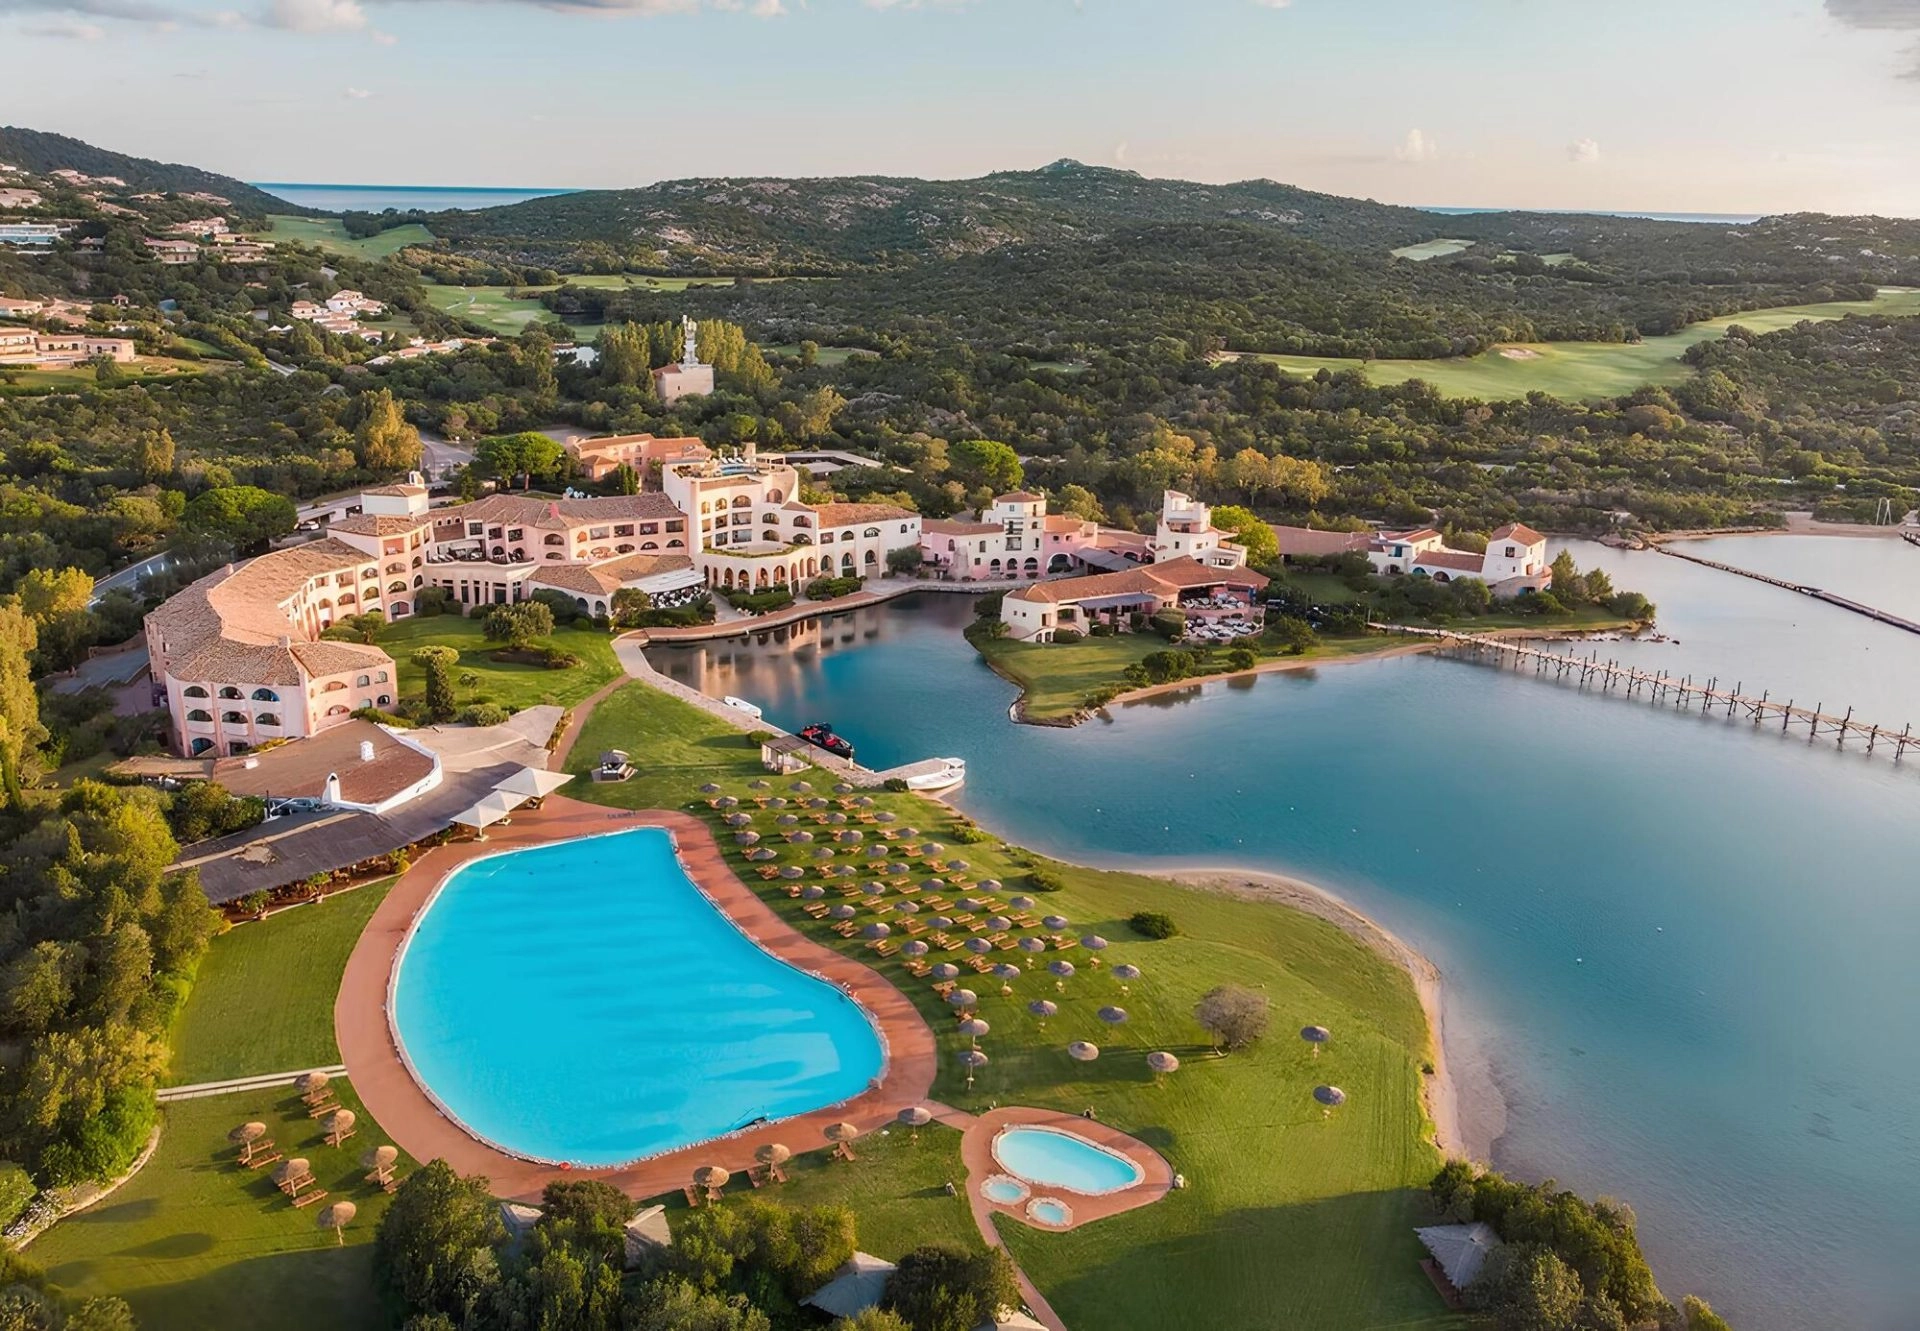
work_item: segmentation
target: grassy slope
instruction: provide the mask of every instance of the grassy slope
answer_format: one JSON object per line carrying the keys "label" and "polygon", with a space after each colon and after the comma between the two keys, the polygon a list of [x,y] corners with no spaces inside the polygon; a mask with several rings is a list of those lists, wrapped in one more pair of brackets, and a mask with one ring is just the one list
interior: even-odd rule
{"label": "grassy slope", "polygon": [[433,244],[434,238],[425,227],[415,224],[394,228],[364,239],[350,238],[337,218],[306,218],[274,214],[270,219],[274,226],[271,231],[259,234],[265,240],[296,242],[316,247],[329,252],[372,260],[383,258],[409,245]]}
{"label": "grassy slope", "polygon": [[534,665],[498,664],[487,658],[498,645],[483,640],[480,621],[447,615],[406,619],[382,629],[376,642],[396,659],[401,697],[424,691],[424,672],[410,661],[413,650],[431,644],[450,645],[462,653],[455,677],[468,672],[480,678],[476,689],[457,689],[461,703],[483,699],[517,710],[551,699],[564,707],[578,702],[621,673],[607,634],[590,628],[561,628],[543,642],[580,656],[582,665],[564,670],[550,670]]}
{"label": "grassy slope", "polygon": [[349,952],[391,884],[385,881],[276,914],[265,921],[241,925],[215,940],[202,964],[189,1003],[175,1026],[170,1083],[184,1085],[333,1064],[339,1059],[331,1018],[334,999]]}
{"label": "grassy slope", "polygon": [[[1072,1326],[1452,1326],[1418,1270],[1410,1228],[1424,1214],[1417,1190],[1439,1159],[1422,1138],[1418,1066],[1429,1045],[1423,1017],[1406,976],[1332,927],[1302,914],[1180,888],[1143,877],[1066,868],[1066,889],[1043,903],[1115,942],[1107,961],[1133,960],[1147,972],[1129,995],[1076,951],[1082,971],[1062,993],[1049,975],[1029,974],[1003,998],[992,981],[973,980],[994,1033],[983,1042],[993,1060],[969,1090],[958,1072],[951,1014],[925,983],[806,918],[783,893],[769,892],[770,905],[818,940],[867,959],[911,996],[943,1038],[936,1098],[970,1110],[1017,1102],[1075,1111],[1095,1105],[1102,1119],[1163,1149],[1192,1185],[1161,1203],[1066,1236],[1005,1226],[1019,1258]],[[579,772],[605,747],[631,751],[644,775],[628,785],[572,788],[582,797],[627,807],[680,804],[699,782],[714,779],[743,796],[758,764],[746,739],[694,709],[635,683],[606,701],[591,720],[570,764]],[[1263,988],[1274,1004],[1274,1033],[1253,1050],[1222,1059],[1210,1057],[1189,1014],[1200,992],[1227,979]],[[859,1172],[827,1169],[806,1195],[844,1200],[863,1216],[863,1244],[898,1248],[938,1233],[889,1197],[874,1198]],[[979,876],[998,876],[1018,891],[1027,856],[996,842],[958,847]],[[945,807],[908,795],[880,795],[879,804],[936,836],[953,821]],[[1172,911],[1184,931],[1178,939],[1149,944],[1132,936],[1124,918],[1146,906]],[[1353,1096],[1345,1113],[1324,1119],[1307,1093],[1320,1080],[1336,1080]],[[1309,1021],[1331,1025],[1339,1042],[1317,1061],[1289,1033]],[[1187,1066],[1157,1085],[1142,1062],[1151,1049],[1172,1049]],[[1101,1043],[1107,1054],[1091,1066],[1069,1061],[1063,1047],[1077,1037]],[[1063,1013],[1043,1028],[1025,1010],[1026,1001],[1042,995],[1060,1000]],[[1094,1019],[1096,1005],[1119,1001],[1133,1014],[1127,1026],[1110,1029]]]}
{"label": "grassy slope", "polygon": [[1473,247],[1474,241],[1457,239],[1439,239],[1394,249],[1390,252],[1394,257],[1414,261],[1423,261],[1433,258],[1455,255]]}
{"label": "grassy slope", "polygon": [[1571,342],[1531,344],[1516,349],[1534,353],[1530,359],[1513,359],[1494,351],[1467,359],[1365,361],[1343,358],[1278,355],[1258,356],[1291,371],[1310,374],[1320,369],[1363,369],[1372,382],[1389,386],[1418,378],[1430,383],[1445,395],[1495,400],[1518,398],[1536,390],[1565,398],[1586,399],[1623,395],[1649,384],[1672,386],[1689,378],[1694,371],[1678,358],[1692,345],[1719,337],[1734,324],[1759,332],[1777,331],[1805,320],[1828,320],[1852,314],[1920,315],[1920,291],[1889,291],[1873,302],[1831,302],[1754,311],[1695,324],[1677,334],[1647,339],[1637,344]]}
{"label": "grassy slope", "polygon": [[[338,1331],[387,1325],[371,1282],[371,1239],[389,1198],[362,1180],[361,1152],[386,1140],[342,1082],[341,1102],[360,1114],[357,1133],[341,1148],[329,1148],[292,1093],[247,1093],[183,1102],[165,1107],[163,1135],[155,1156],[128,1184],[94,1208],[60,1223],[26,1250],[28,1259],[44,1267],[52,1281],[77,1296],[119,1295],[131,1304],[143,1331],[226,1331],[271,1326],[277,1331]],[[316,1225],[315,1208],[295,1210],[266,1176],[238,1167],[225,1135],[232,1127],[251,1118],[265,1121],[281,1150],[305,1157],[332,1201],[351,1200],[359,1209],[342,1246]]]}

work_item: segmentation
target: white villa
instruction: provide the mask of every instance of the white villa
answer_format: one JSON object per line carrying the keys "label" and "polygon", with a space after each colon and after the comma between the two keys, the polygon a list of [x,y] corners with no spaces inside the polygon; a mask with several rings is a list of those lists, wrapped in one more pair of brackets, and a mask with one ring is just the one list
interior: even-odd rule
{"label": "white villa", "polygon": [[104,359],[123,364],[135,362],[136,344],[132,338],[102,337],[76,332],[48,333],[25,327],[0,326],[0,366],[45,367],[77,364],[96,359]]}
{"label": "white villa", "polygon": [[715,390],[715,376],[713,367],[699,360],[697,348],[697,322],[683,315],[684,346],[682,361],[653,371],[653,379],[658,397],[664,406],[672,406],[684,398],[711,395]]}
{"label": "white villa", "polygon": [[1441,534],[1432,528],[1376,534],[1365,547],[1370,562],[1377,573],[1425,575],[1444,583],[1463,576],[1482,579],[1497,597],[1511,597],[1523,591],[1543,588],[1551,582],[1544,535],[1522,524],[1507,524],[1490,534],[1484,554],[1448,549]]}
{"label": "white villa", "polygon": [[1006,593],[1000,616],[1014,642],[1051,642],[1062,629],[1083,633],[1096,622],[1119,626],[1135,613],[1151,615],[1167,608],[1186,610],[1191,619],[1236,625],[1230,632],[1248,632],[1261,622],[1253,597],[1270,582],[1266,576],[1244,567],[1223,567],[1204,563],[1189,554],[1120,571],[1040,582]]}

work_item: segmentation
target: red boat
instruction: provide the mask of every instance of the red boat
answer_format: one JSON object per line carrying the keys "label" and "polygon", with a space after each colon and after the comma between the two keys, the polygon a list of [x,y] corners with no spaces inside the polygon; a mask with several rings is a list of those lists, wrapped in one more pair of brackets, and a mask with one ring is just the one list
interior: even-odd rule
{"label": "red boat", "polygon": [[842,737],[835,734],[830,725],[823,723],[814,723],[803,728],[797,732],[800,738],[839,757],[851,759],[854,752],[853,745]]}

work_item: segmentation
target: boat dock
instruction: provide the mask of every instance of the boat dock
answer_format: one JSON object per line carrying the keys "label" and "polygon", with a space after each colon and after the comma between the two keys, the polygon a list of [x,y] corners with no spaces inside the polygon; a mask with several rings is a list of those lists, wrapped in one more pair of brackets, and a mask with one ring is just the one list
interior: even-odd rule
{"label": "boat dock", "polygon": [[[1920,623],[1852,600],[1814,586],[1796,583],[1683,552],[1658,543],[1650,547],[1664,555],[1720,571],[1744,577],[1828,603],[1882,623],[1920,635]],[[1903,539],[1920,546],[1920,536],[1903,532]]]}
{"label": "boat dock", "polygon": [[1625,698],[1639,698],[1674,711],[1749,721],[1756,727],[1778,721],[1781,733],[1796,732],[1804,727],[1809,740],[1831,736],[1842,749],[1849,740],[1864,741],[1866,754],[1885,752],[1898,762],[1910,746],[1920,752],[1920,739],[1910,723],[1897,730],[1855,718],[1852,706],[1841,713],[1827,713],[1822,702],[1809,708],[1790,698],[1782,703],[1765,690],[1757,696],[1744,691],[1743,681],[1727,687],[1715,677],[1703,682],[1624,665],[1615,660],[1550,651],[1510,640],[1432,629],[1374,623],[1371,627],[1393,633],[1437,639],[1439,652],[1510,667],[1607,693],[1618,691]]}

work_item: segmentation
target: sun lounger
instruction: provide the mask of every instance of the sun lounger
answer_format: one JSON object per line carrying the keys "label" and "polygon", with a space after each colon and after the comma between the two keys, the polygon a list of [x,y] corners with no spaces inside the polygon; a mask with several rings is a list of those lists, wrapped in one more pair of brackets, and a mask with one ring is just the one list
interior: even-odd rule
{"label": "sun lounger", "polygon": [[803,906],[803,911],[812,918],[819,919],[826,918],[830,910],[824,903],[816,902],[811,902]]}
{"label": "sun lounger", "polygon": [[833,931],[843,937],[851,938],[858,932],[859,926],[852,921],[842,921],[833,925]]}
{"label": "sun lounger", "polygon": [[303,1194],[292,1198],[292,1205],[297,1208],[303,1208],[324,1198],[328,1195],[327,1190],[316,1188]]}
{"label": "sun lounger", "polygon": [[326,1139],[328,1144],[336,1147],[343,1144],[345,1140],[357,1134],[357,1129],[349,1127],[346,1131],[338,1133],[329,1133]]}
{"label": "sun lounger", "polygon": [[783,1168],[780,1164],[775,1163],[768,1166],[770,1175],[780,1184],[786,1184],[788,1180]]}
{"label": "sun lounger", "polygon": [[766,1181],[761,1168],[757,1167],[747,1170],[747,1176],[752,1187],[756,1189],[761,1188]]}
{"label": "sun lounger", "polygon": [[690,1208],[698,1208],[701,1204],[701,1197],[697,1189],[689,1185],[682,1188],[684,1198]]}
{"label": "sun lounger", "polygon": [[275,1151],[269,1151],[262,1153],[256,1149],[256,1153],[243,1162],[248,1168],[256,1170],[283,1160],[282,1153]]}
{"label": "sun lounger", "polygon": [[906,969],[917,978],[923,978],[931,971],[931,966],[923,960],[916,958],[905,962]]}
{"label": "sun lounger", "polygon": [[932,987],[934,992],[944,998],[949,993],[956,987],[955,982],[950,980],[936,982]]}
{"label": "sun lounger", "polygon": [[323,1103],[312,1105],[309,1109],[309,1118],[321,1118],[336,1112],[342,1108],[337,1099]]}
{"label": "sun lounger", "polygon": [[899,945],[887,940],[880,940],[876,942],[874,950],[882,956],[891,957],[899,951]]}

